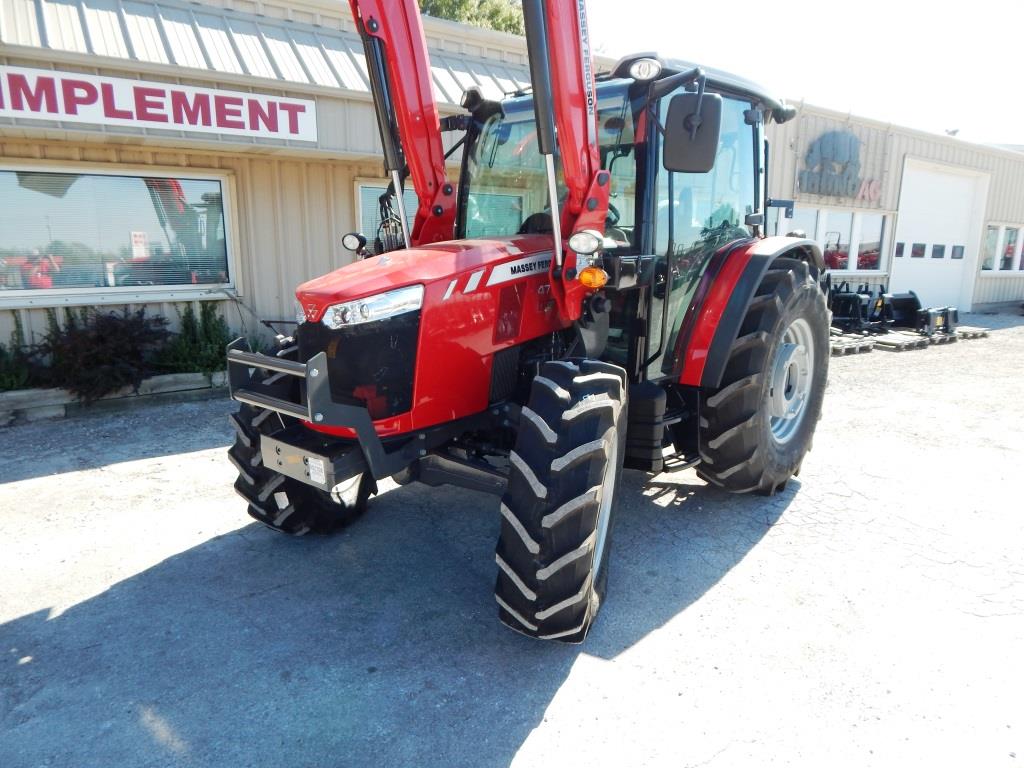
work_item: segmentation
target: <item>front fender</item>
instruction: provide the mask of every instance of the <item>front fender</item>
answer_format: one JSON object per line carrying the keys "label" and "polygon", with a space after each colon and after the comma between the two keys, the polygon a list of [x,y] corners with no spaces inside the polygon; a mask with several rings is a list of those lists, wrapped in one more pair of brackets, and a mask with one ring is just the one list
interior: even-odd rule
{"label": "front fender", "polygon": [[816,242],[802,238],[777,236],[754,241],[742,241],[724,252],[716,269],[707,274],[710,283],[695,314],[692,327],[680,334],[679,343],[682,348],[676,359],[682,363],[678,381],[684,385],[713,389],[719,388],[732,345],[738,336],[744,317],[760,283],[772,262],[781,257],[797,258],[806,262],[820,275],[825,271],[825,265],[821,250]]}

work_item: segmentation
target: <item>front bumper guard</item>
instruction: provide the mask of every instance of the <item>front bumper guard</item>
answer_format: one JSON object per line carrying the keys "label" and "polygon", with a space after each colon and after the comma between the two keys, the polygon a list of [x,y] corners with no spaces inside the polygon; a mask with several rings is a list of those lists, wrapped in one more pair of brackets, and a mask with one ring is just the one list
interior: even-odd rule
{"label": "front bumper guard", "polygon": [[[356,441],[330,437],[297,423],[261,438],[261,453],[268,468],[328,492],[338,484],[367,471],[376,481],[390,477],[426,456],[428,452],[469,430],[488,428],[496,417],[490,410],[467,418],[381,441],[366,407],[335,402],[331,397],[326,354],[321,351],[306,363],[302,363],[249,351],[244,339],[236,339],[227,348],[227,374],[230,397],[234,400],[312,424],[353,429],[356,434]],[[292,402],[269,394],[261,380],[254,378],[256,369],[303,379],[305,386],[305,402]]]}

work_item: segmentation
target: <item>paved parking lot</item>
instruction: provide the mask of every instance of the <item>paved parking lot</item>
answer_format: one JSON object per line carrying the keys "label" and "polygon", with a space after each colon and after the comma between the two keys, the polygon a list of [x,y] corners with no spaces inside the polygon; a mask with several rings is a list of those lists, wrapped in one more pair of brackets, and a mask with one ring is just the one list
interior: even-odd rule
{"label": "paved parking lot", "polygon": [[971,317],[996,329],[989,339],[900,354],[881,352],[833,360],[825,414],[801,478],[773,500],[726,496],[686,472],[649,482],[628,472],[612,555],[610,594],[597,625],[584,646],[542,645],[500,627],[492,595],[496,501],[457,489],[390,488],[373,502],[369,516],[337,537],[291,540],[248,522],[225,454],[228,401],[176,404],[0,430],[0,766],[381,766],[601,765],[802,766],[1019,765],[1024,759],[1024,516],[1019,479],[1024,471],[1024,317]]}

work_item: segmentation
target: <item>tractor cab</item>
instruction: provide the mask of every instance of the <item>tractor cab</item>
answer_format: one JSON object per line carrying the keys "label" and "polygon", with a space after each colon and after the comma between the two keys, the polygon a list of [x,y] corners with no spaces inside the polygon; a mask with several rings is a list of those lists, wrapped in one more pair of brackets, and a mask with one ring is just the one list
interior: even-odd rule
{"label": "tractor cab", "polygon": [[[755,84],[718,71],[708,74],[684,62],[665,63],[649,53],[623,58],[610,72],[596,79],[596,122],[600,167],[609,174],[609,197],[603,231],[592,254],[605,274],[609,316],[607,339],[601,357],[624,367],[635,381],[679,377],[679,360],[675,352],[684,314],[714,254],[730,242],[759,236],[764,218],[766,153],[763,132],[764,119],[788,119],[789,113]],[[519,94],[498,104],[471,93],[466,100],[473,117],[467,128],[456,221],[456,238],[489,238],[527,234],[552,234],[553,228],[544,159],[539,146],[532,95]],[[666,120],[684,121],[695,113],[672,115],[673,111],[697,109],[699,96],[701,130],[713,134],[696,144],[676,129],[666,140]],[[566,191],[560,163],[556,162],[558,198],[564,201]],[[667,170],[674,161],[679,170]]]}

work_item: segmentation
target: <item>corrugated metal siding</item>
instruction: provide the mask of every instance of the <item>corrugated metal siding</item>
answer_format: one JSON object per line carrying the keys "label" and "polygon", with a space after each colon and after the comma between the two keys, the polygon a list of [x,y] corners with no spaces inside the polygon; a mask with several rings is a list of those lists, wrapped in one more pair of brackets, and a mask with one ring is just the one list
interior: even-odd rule
{"label": "corrugated metal siding", "polygon": [[128,34],[128,42],[133,53],[132,58],[147,62],[163,64],[171,64],[171,58],[163,42],[158,25],[157,16],[153,7],[139,3],[132,3],[124,2],[123,7],[123,14]]}
{"label": "corrugated metal siding", "polygon": [[[769,186],[771,196],[784,199],[793,198],[822,207],[851,207],[853,201],[798,194],[795,182],[803,163],[800,150],[806,145],[806,138],[837,127],[847,128],[863,138],[881,133],[886,137],[880,206],[884,211],[898,211],[901,179],[905,160],[911,158],[988,174],[990,180],[982,231],[988,222],[1024,225],[1024,154],[973,144],[955,139],[832,112],[805,104],[796,119],[784,125],[769,124],[768,137],[772,147]],[[1024,274],[987,276],[979,268],[975,281],[974,304],[1024,301]],[[868,177],[868,168],[862,168],[862,177]]]}
{"label": "corrugated metal siding", "polygon": [[[275,156],[216,153],[188,153],[127,146],[0,141],[0,157],[36,159],[43,162],[93,162],[116,163],[135,168],[157,165],[227,173],[233,175],[233,212],[237,237],[233,252],[236,283],[242,291],[239,307],[225,303],[225,313],[232,327],[255,335],[259,318],[289,319],[293,314],[293,291],[296,285],[349,263],[352,256],[339,245],[341,235],[356,228],[354,193],[356,178],[376,176],[380,173],[380,165],[282,158]],[[29,337],[46,331],[46,309],[16,310]],[[5,344],[14,328],[14,314],[9,310],[0,310],[0,338]],[[169,302],[154,302],[150,311],[173,318],[177,315]],[[368,123],[372,118],[372,111],[359,119]]]}
{"label": "corrugated metal siding", "polygon": [[174,62],[178,65],[192,68],[203,69],[208,67],[205,57],[193,24],[193,20],[190,12],[178,9],[169,8],[161,10],[161,21]]}
{"label": "corrugated metal siding", "polygon": [[200,39],[209,58],[212,68],[217,71],[235,74],[244,74],[244,69],[240,63],[230,39],[225,20],[221,18],[200,14],[194,14]]}
{"label": "corrugated metal siding", "polygon": [[8,42],[20,41],[22,45],[37,47],[41,45],[37,16],[37,8],[34,0],[4,0],[0,5],[0,40]]}
{"label": "corrugated metal siding", "polygon": [[[946,137],[931,135],[896,126],[886,126],[874,121],[840,114],[805,105],[796,119],[783,125],[769,124],[768,137],[772,144],[770,189],[773,196],[784,198],[800,197],[795,187],[796,174],[803,166],[803,159],[800,155],[801,140],[838,127],[847,128],[862,138],[877,133],[886,136],[888,143],[884,153],[874,153],[885,158],[885,165],[878,168],[876,156],[871,157],[869,168],[862,160],[862,176],[866,178],[873,173],[881,174],[883,179],[881,209],[894,211],[898,208],[900,179],[905,158],[911,157],[988,173],[991,177],[987,214],[988,220],[1007,221],[1021,221],[1024,217],[1024,154],[969,143]],[[832,200],[823,196],[805,196],[808,201],[815,200],[822,206],[850,207],[851,201],[838,199]]]}
{"label": "corrugated metal siding", "polygon": [[1010,275],[994,277],[979,276],[976,282],[974,297],[974,305],[1014,302],[1024,301],[1024,272],[1019,275]]}
{"label": "corrugated metal siding", "polygon": [[86,26],[92,46],[93,51],[98,55],[120,58],[127,58],[129,54],[120,25],[117,0],[84,0],[83,5]]}
{"label": "corrugated metal siding", "polygon": [[[361,92],[368,92],[361,42],[344,20],[342,3],[336,20],[317,15],[318,24],[288,20],[305,15],[263,2],[250,6],[258,15],[243,12],[251,4],[235,3],[236,10],[208,6],[197,12],[195,5],[173,0],[159,2],[104,0],[3,0],[0,4],[0,42],[14,45],[47,48],[184,68],[238,74],[299,85],[312,85]],[[430,40],[434,59],[435,93],[440,103],[459,104],[465,87],[479,86],[487,97],[497,98],[528,83],[528,71],[521,44],[513,38],[505,50],[431,35]],[[38,19],[43,19],[45,41],[38,28]]]}
{"label": "corrugated metal siding", "polygon": [[[886,130],[865,123],[852,116],[843,116],[817,112],[813,107],[803,106],[797,118],[783,125],[770,124],[767,133],[771,146],[769,189],[771,196],[801,201],[806,205],[821,207],[892,211],[896,209],[900,173],[892,174],[889,134]],[[799,189],[798,174],[805,169],[805,156],[810,143],[825,133],[836,130],[849,131],[861,141],[860,178],[878,180],[881,184],[881,198],[875,202],[844,197],[806,193]]]}
{"label": "corrugated metal siding", "polygon": [[78,4],[73,0],[69,2],[65,0],[40,0],[49,43],[51,47],[83,53],[88,52],[82,25],[80,21]]}

